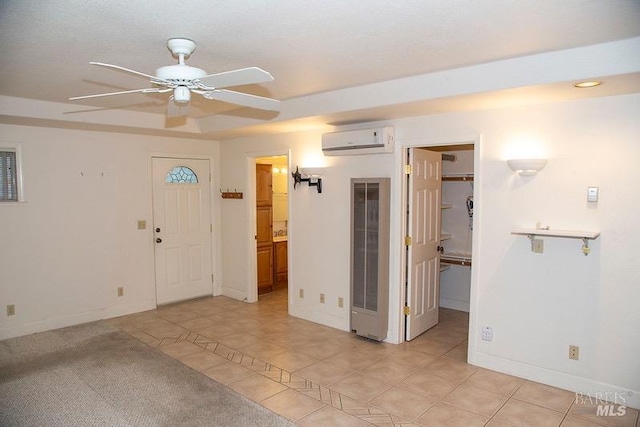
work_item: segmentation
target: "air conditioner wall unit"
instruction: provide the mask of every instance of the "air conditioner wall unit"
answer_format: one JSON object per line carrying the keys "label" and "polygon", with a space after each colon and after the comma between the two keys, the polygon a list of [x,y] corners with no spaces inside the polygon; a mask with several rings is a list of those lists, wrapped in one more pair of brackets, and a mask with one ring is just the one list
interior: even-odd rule
{"label": "air conditioner wall unit", "polygon": [[394,127],[381,127],[377,128],[356,130],[327,133],[322,135],[322,147],[324,155],[352,155],[367,154],[392,153],[394,148]]}

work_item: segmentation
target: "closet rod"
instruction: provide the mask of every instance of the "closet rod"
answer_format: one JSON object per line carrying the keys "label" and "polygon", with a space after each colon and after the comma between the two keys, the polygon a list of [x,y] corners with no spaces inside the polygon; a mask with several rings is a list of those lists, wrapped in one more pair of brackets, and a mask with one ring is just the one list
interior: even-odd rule
{"label": "closet rod", "polygon": [[453,162],[456,161],[456,157],[457,158],[455,154],[442,154],[442,160],[449,161]]}

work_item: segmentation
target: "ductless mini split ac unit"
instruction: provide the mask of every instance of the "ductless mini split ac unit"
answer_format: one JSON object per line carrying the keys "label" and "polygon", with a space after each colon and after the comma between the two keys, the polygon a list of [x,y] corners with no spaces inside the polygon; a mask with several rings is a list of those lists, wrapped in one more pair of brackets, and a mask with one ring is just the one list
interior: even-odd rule
{"label": "ductless mini split ac unit", "polygon": [[382,153],[392,153],[394,148],[394,127],[379,127],[381,128],[365,129],[327,133],[322,135],[322,148],[324,155],[333,155],[331,156],[344,155],[375,154]]}

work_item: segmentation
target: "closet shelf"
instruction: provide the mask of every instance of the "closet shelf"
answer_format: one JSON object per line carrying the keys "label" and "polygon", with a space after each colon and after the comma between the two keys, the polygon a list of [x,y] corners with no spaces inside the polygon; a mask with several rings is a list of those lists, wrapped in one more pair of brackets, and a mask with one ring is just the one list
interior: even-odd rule
{"label": "closet shelf", "polygon": [[446,203],[442,203],[444,204],[441,204],[441,209],[448,209],[453,207],[453,204]]}
{"label": "closet shelf", "polygon": [[544,228],[514,228],[510,234],[527,236],[532,242],[532,252],[533,250],[533,240],[536,236],[545,237],[570,238],[579,239],[583,241],[582,251],[585,256],[589,254],[590,249],[587,241],[596,239],[602,234],[598,231],[568,230]]}
{"label": "closet shelf", "polygon": [[441,232],[440,239],[441,241],[451,239],[453,234],[445,232]]}
{"label": "closet shelf", "polygon": [[473,181],[474,179],[474,175],[472,174],[448,174],[442,176],[442,181]]}

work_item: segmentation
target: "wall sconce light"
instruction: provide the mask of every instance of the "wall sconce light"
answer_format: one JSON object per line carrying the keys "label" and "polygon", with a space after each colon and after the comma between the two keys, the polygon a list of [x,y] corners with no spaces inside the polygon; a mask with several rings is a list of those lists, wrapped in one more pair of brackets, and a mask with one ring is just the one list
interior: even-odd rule
{"label": "wall sconce light", "polygon": [[285,167],[273,167],[272,169],[272,173],[275,174],[287,174],[287,168]]}
{"label": "wall sconce light", "polygon": [[300,170],[296,166],[296,171],[291,173],[294,180],[294,190],[297,184],[299,184],[303,182],[307,182],[310,187],[315,186],[318,193],[322,193],[322,181],[321,177],[323,174],[325,168],[321,167],[307,168],[303,168]]}
{"label": "wall sconce light", "polygon": [[522,176],[532,176],[537,174],[537,172],[543,169],[547,162],[547,159],[514,159],[506,161],[510,168],[515,172]]}

